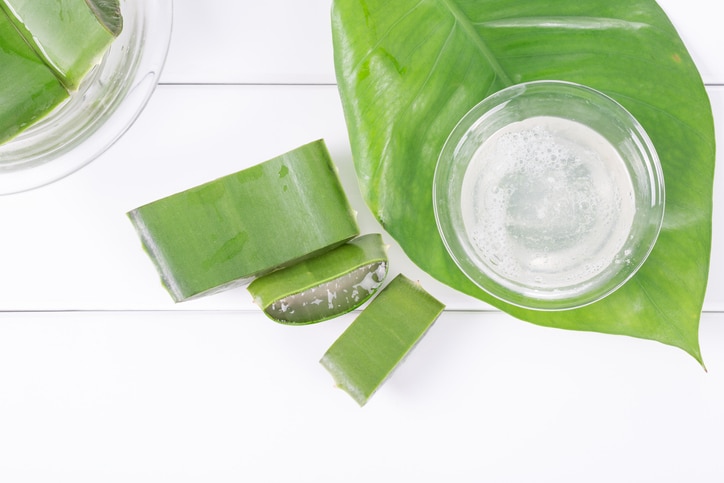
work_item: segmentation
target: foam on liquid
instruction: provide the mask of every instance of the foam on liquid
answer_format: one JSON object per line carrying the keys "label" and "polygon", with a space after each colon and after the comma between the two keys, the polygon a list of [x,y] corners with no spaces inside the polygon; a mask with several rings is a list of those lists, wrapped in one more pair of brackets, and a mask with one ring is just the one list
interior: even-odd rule
{"label": "foam on liquid", "polygon": [[542,116],[531,118],[505,126],[482,144],[475,153],[464,177],[461,196],[463,219],[468,236],[488,270],[509,281],[536,289],[551,290],[585,283],[626,254],[620,253],[629,235],[635,211],[635,204],[631,179],[618,152],[604,137],[585,125],[562,118]]}

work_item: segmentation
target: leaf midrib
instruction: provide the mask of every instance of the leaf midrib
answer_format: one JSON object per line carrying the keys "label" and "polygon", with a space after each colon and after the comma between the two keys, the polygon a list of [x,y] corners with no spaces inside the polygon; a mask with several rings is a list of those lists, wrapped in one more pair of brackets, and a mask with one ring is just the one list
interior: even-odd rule
{"label": "leaf midrib", "polygon": [[454,0],[439,0],[442,5],[448,10],[453,17],[456,23],[461,27],[463,31],[471,40],[473,44],[482,54],[492,68],[499,80],[507,86],[512,86],[514,83],[491,50],[475,28],[474,24],[470,19],[459,7]]}

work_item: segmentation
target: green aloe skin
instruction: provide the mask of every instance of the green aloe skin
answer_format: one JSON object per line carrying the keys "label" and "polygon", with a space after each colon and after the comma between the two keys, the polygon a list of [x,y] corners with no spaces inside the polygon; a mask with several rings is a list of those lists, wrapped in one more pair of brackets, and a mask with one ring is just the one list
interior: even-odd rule
{"label": "green aloe skin", "polygon": [[69,94],[60,81],[20,35],[4,10],[0,9],[0,70],[0,143],[13,138],[20,132],[48,113],[67,98]]}
{"label": "green aloe skin", "polygon": [[[335,68],[361,191],[372,212],[418,266],[449,286],[481,299],[521,319],[545,326],[632,336],[657,341],[683,349],[702,364],[697,330],[707,284],[711,244],[712,195],[715,152],[714,126],[709,100],[696,66],[667,16],[653,0],[497,0],[475,1],[443,0],[334,0],[332,11]],[[490,94],[512,84],[543,79],[563,80],[588,85],[614,98],[634,115],[649,134],[659,154],[666,184],[666,212],[661,233],[649,259],[629,282],[613,294],[588,307],[562,312],[544,312],[521,309],[493,299],[467,279],[447,253],[437,230],[432,204],[432,183],[437,158],[450,131],[468,110]]]}
{"label": "green aloe skin", "polygon": [[273,320],[285,324],[300,325],[319,322],[341,315],[357,308],[369,299],[383,283],[388,271],[387,248],[379,234],[366,234],[328,252],[283,269],[278,270],[256,279],[248,286],[248,290],[267,316]]}
{"label": "green aloe skin", "polygon": [[398,275],[377,295],[327,351],[320,362],[330,373],[339,387],[345,391],[361,406],[365,405],[369,399],[388,378],[424,335],[443,311],[444,305],[431,296],[417,283],[412,281],[403,275]]}
{"label": "green aloe skin", "polygon": [[8,141],[29,126],[41,119],[70,96],[92,68],[98,64],[110,45],[122,30],[122,19],[119,0],[0,0],[0,100],[0,143]]}
{"label": "green aloe skin", "polygon": [[144,247],[157,268],[163,283],[176,302],[249,282],[253,278],[325,252],[359,235],[355,213],[350,206],[324,142],[319,140],[254,166],[147,204],[129,212],[128,216],[136,229]]}

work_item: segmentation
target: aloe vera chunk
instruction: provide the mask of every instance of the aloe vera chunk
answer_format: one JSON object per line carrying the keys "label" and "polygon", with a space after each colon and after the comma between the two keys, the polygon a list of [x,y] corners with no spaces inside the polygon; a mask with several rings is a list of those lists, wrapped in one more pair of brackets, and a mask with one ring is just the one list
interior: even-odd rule
{"label": "aloe vera chunk", "polygon": [[48,66],[69,90],[76,89],[84,77],[98,62],[122,29],[122,21],[119,0],[0,0],[0,4],[16,27],[36,53],[45,59]]}
{"label": "aloe vera chunk", "polygon": [[398,275],[378,294],[328,350],[320,362],[332,375],[337,385],[344,390],[361,406],[365,405],[369,399],[429,329],[444,309],[444,305],[426,292],[419,284],[412,281],[403,275]]}
{"label": "aloe vera chunk", "polygon": [[320,322],[354,310],[370,298],[382,284],[387,273],[388,265],[385,245],[380,234],[367,234],[359,237],[326,253],[258,278],[248,286],[248,290],[268,317],[278,322],[288,324],[306,324]]}
{"label": "aloe vera chunk", "polygon": [[85,0],[86,2],[101,24],[116,37],[119,36],[123,28],[123,18],[120,9],[120,0]]}
{"label": "aloe vera chunk", "polygon": [[314,256],[346,242],[359,234],[355,213],[350,206],[324,142],[318,140],[252,167],[153,202],[130,211],[128,215],[135,227],[147,252],[155,264],[165,286],[176,302],[249,282],[251,278]]}
{"label": "aloe vera chunk", "polygon": [[4,11],[0,10],[0,143],[12,138],[28,126],[44,116],[68,97],[68,93],[56,77],[46,66],[43,61],[28,45],[16,29]]}

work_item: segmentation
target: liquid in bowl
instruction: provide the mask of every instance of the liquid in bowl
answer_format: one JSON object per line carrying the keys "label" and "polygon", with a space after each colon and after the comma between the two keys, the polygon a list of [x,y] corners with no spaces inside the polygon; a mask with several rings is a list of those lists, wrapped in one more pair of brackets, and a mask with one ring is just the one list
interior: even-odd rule
{"label": "liquid in bowl", "polygon": [[466,115],[445,144],[436,169],[433,193],[437,225],[450,255],[469,278],[497,299],[528,308],[551,310],[575,308],[591,303],[615,291],[636,272],[648,255],[658,235],[663,217],[663,175],[652,143],[632,116],[613,100],[587,87],[556,81],[545,81],[510,88],[483,101]]}

